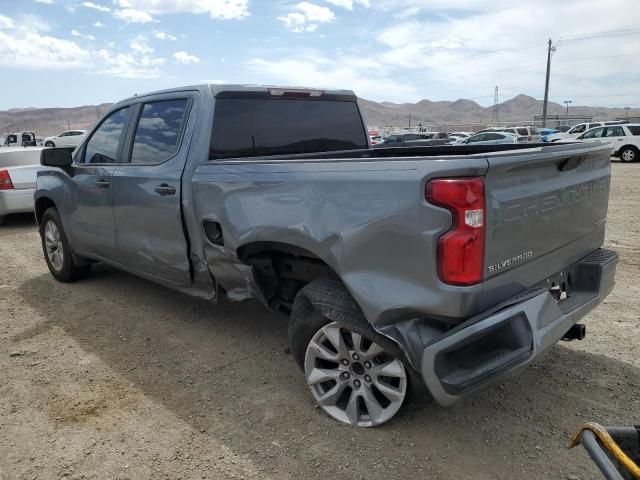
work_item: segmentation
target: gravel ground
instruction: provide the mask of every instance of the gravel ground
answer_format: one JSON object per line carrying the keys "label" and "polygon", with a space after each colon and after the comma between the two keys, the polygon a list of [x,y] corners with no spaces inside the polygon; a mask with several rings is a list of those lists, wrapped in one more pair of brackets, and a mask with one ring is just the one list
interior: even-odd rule
{"label": "gravel ground", "polygon": [[586,320],[588,335],[583,342],[561,343],[515,381],[483,392],[452,408],[405,406],[393,421],[377,429],[358,429],[340,425],[318,411],[291,356],[286,353],[286,319],[251,302],[213,305],[172,291],[124,273],[98,266],[87,280],[71,285],[56,283],[48,273],[41,252],[37,232],[30,216],[9,218],[0,233],[0,479],[215,479],[238,478],[305,479],[333,477],[348,479],[421,479],[600,478],[583,449],[567,450],[568,437],[584,421],[627,425],[640,423],[640,213],[640,165],[614,164],[606,244],[620,252],[616,289]]}

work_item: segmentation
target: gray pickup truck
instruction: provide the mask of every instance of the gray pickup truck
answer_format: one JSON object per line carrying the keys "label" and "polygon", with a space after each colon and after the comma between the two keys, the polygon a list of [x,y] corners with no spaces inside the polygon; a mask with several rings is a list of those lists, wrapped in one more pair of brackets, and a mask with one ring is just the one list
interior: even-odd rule
{"label": "gray pickup truck", "polygon": [[38,173],[35,207],[46,262],[54,278],[67,283],[88,275],[93,262],[100,262],[201,298],[215,300],[224,294],[233,301],[254,298],[268,307],[289,314],[289,342],[294,359],[304,371],[311,393],[324,412],[341,422],[361,426],[380,425],[396,414],[410,390],[446,406],[474,391],[520,371],[561,339],[583,338],[585,328],[577,322],[613,289],[617,253],[603,249],[610,177],[609,147],[596,144],[453,146],[372,149],[353,92],[238,86],[202,85],[136,96],[113,105],[73,153],[67,149],[43,149],[41,161],[47,168]]}

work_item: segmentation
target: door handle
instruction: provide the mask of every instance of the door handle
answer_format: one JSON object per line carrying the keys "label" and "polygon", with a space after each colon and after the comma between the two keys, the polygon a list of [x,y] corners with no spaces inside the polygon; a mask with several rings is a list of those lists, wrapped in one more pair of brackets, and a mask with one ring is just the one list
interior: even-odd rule
{"label": "door handle", "polygon": [[110,188],[111,183],[108,181],[102,179],[95,181],[95,185],[99,188]]}
{"label": "door handle", "polygon": [[176,188],[165,183],[164,183],[154,188],[155,192],[161,195],[161,196],[174,195],[176,192]]}

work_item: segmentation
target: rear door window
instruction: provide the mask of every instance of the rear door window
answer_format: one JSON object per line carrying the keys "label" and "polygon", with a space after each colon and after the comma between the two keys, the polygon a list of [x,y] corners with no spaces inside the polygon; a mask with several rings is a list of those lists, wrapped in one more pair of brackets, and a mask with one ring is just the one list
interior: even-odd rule
{"label": "rear door window", "polygon": [[119,161],[119,152],[130,117],[131,107],[125,107],[109,115],[101,124],[88,141],[85,151],[84,158],[84,163],[115,163]]}
{"label": "rear door window", "polygon": [[640,136],[640,126],[629,126],[627,127],[632,135],[636,136]]}
{"label": "rear door window", "polygon": [[225,158],[293,154],[297,154],[368,148],[367,136],[356,103],[352,101],[300,99],[296,98],[218,98],[215,105],[214,120],[210,155],[214,158]]}
{"label": "rear door window", "polygon": [[528,130],[525,128],[518,128],[517,131],[519,135],[524,136],[528,136]]}
{"label": "rear door window", "polygon": [[601,136],[606,137],[619,137],[624,136],[624,132],[622,128],[618,126],[609,126],[604,129],[605,131],[603,135]]}
{"label": "rear door window", "polygon": [[157,101],[144,104],[138,121],[134,137],[130,163],[137,164],[157,164],[165,162],[174,155],[178,150],[187,110],[188,99],[173,99],[162,101]]}

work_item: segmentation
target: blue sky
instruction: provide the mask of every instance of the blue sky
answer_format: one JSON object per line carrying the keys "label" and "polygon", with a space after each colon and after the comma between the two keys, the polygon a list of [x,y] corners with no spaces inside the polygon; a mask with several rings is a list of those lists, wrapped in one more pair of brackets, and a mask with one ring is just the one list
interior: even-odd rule
{"label": "blue sky", "polygon": [[364,98],[397,102],[470,98],[485,106],[492,103],[495,85],[499,85],[501,100],[523,93],[539,98],[543,96],[547,38],[551,37],[557,46],[552,65],[551,100],[572,100],[572,105],[624,106],[640,107],[640,9],[632,2],[621,0],[574,0],[533,2],[454,0],[313,0],[307,1],[259,0],[0,0],[0,56],[3,60],[1,78],[4,94],[0,98],[0,108],[74,106],[113,101],[138,93],[174,86],[207,82],[256,83],[351,88]]}

